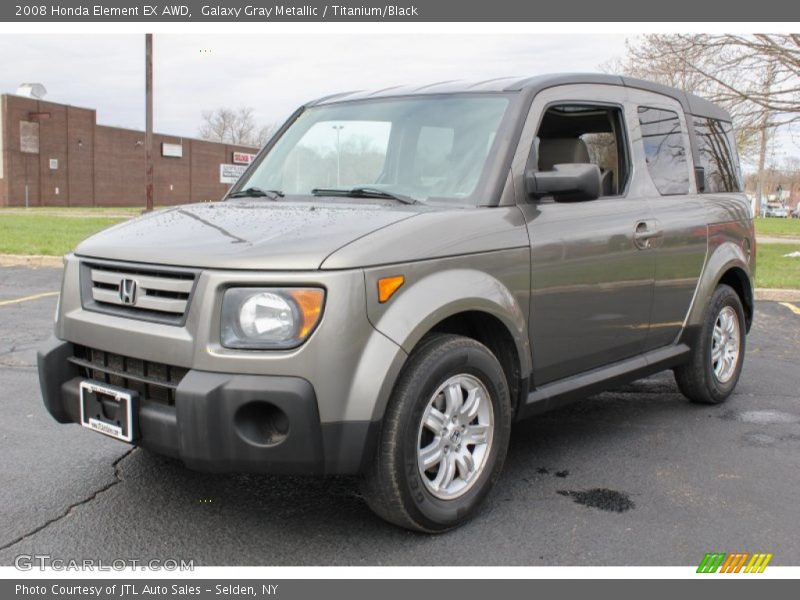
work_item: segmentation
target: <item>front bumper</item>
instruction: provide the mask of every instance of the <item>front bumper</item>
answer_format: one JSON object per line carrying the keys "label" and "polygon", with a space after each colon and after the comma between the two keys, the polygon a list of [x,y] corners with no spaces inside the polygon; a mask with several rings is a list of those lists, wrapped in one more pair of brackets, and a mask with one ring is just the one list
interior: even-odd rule
{"label": "front bumper", "polygon": [[[377,437],[378,423],[370,421],[321,422],[315,392],[310,382],[300,377],[232,374],[190,370],[176,388],[174,405],[141,398],[137,416],[140,437],[134,442],[148,450],[178,458],[191,468],[204,471],[315,474],[353,474],[361,472]],[[80,423],[80,382],[83,378],[78,367],[68,361],[74,352],[73,344],[53,338],[38,354],[38,368],[44,404],[52,416],[61,423]]]}

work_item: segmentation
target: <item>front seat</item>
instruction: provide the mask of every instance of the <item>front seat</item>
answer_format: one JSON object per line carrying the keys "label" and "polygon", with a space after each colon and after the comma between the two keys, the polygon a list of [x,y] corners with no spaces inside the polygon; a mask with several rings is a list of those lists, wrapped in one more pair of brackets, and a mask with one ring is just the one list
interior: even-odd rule
{"label": "front seat", "polygon": [[610,170],[601,168],[601,188],[603,196],[609,196],[616,195],[616,185],[615,183],[614,172]]}
{"label": "front seat", "polygon": [[538,159],[539,170],[546,171],[552,170],[555,164],[582,163],[590,163],[590,156],[586,145],[583,140],[576,138],[542,138],[539,142],[539,161]]}
{"label": "front seat", "polygon": [[[555,164],[584,163],[591,163],[589,152],[585,142],[579,138],[541,138],[539,142],[538,150],[539,156],[539,170],[546,171],[552,170]],[[615,184],[613,171],[606,169],[601,169],[601,189],[603,197],[615,194],[614,186]]]}

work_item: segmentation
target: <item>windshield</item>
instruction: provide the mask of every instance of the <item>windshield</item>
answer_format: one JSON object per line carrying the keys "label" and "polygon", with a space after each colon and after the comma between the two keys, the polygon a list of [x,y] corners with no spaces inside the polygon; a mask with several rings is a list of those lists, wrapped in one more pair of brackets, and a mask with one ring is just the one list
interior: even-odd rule
{"label": "windshield", "polygon": [[456,96],[362,101],[312,107],[298,117],[248,176],[236,187],[240,190],[254,188],[279,191],[286,195],[326,195],[336,190],[355,191],[352,195],[361,196],[362,190],[381,191],[419,201],[433,199],[466,202],[476,189],[508,103],[508,97],[496,95]]}

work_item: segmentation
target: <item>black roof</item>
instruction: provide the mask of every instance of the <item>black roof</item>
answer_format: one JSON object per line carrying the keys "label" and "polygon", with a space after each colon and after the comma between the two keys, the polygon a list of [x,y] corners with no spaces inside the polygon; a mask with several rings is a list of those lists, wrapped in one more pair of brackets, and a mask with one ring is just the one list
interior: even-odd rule
{"label": "black roof", "polygon": [[375,98],[382,98],[432,94],[446,94],[488,92],[506,92],[527,91],[533,94],[545,89],[561,85],[574,84],[596,84],[615,85],[651,91],[673,98],[681,103],[685,112],[696,115],[731,121],[731,117],[724,109],[705,99],[675,88],[652,82],[624,76],[596,73],[541,74],[529,77],[503,77],[474,82],[455,80],[445,81],[418,86],[404,85],[389,87],[373,91],[352,91],[324,97],[307,104],[308,106]]}

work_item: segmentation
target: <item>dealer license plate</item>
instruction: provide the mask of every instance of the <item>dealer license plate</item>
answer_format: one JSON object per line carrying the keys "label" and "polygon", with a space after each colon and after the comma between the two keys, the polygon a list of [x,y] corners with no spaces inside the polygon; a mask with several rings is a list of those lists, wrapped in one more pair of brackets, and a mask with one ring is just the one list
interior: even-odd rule
{"label": "dealer license plate", "polygon": [[125,442],[132,442],[136,437],[136,420],[135,416],[137,393],[133,391],[114,387],[88,380],[80,382],[80,394],[81,424],[85,427]]}

